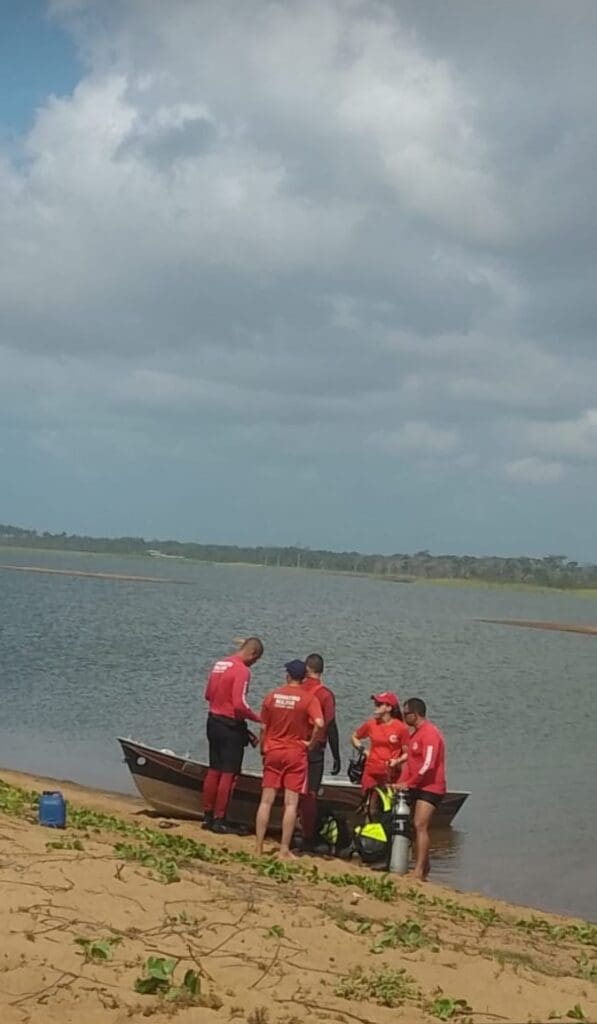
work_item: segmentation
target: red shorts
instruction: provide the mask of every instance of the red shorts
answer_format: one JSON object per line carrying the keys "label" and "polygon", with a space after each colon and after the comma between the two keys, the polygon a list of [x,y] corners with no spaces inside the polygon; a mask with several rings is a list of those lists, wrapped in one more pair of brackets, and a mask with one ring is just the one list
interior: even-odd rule
{"label": "red shorts", "polygon": [[308,787],[308,765],[306,749],[303,751],[283,749],[275,749],[265,753],[262,787],[279,790],[283,789],[300,794],[306,794]]}
{"label": "red shorts", "polygon": [[366,764],[363,774],[361,783],[361,787],[364,792],[376,786],[387,786],[393,779],[394,774],[388,767],[374,764],[370,766]]}

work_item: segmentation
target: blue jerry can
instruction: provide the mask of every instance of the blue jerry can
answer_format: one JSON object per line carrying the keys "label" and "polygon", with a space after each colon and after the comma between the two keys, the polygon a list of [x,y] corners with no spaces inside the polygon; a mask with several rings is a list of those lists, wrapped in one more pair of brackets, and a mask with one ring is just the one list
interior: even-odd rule
{"label": "blue jerry can", "polygon": [[66,802],[61,792],[57,791],[44,791],[39,801],[39,823],[44,826],[54,828],[64,828],[66,825],[66,813],[67,807]]}

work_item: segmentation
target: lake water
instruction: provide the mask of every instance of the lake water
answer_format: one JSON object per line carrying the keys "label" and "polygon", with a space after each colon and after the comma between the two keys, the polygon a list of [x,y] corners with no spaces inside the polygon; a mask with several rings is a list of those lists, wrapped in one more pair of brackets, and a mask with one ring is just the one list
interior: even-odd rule
{"label": "lake water", "polygon": [[430,717],[443,729],[448,746],[448,786],[472,791],[453,828],[438,838],[433,878],[462,888],[597,920],[597,708],[595,670],[597,637],[520,629],[474,622],[476,617],[502,617],[583,622],[595,621],[597,606],[591,599],[570,595],[399,584],[292,570],[193,564],[185,562],[1,550],[0,562],[184,578],[185,587],[0,571],[0,765],[127,792],[132,785],[114,738],[120,733],[196,756],[205,753],[203,685],[211,661],[230,650],[232,636],[256,632],[264,638],[267,652],[253,673],[252,704],[283,677],[283,661],[319,649],[326,659],[326,681],[336,690],[346,763],[349,732],[370,713],[370,693],[393,688],[401,697],[424,696]]}

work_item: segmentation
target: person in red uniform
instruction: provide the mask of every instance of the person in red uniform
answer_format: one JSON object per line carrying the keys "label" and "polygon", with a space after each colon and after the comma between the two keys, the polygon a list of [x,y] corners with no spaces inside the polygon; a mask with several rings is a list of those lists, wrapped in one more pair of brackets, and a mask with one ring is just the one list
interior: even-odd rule
{"label": "person in red uniform", "polygon": [[286,684],[270,692],[265,698],[261,711],[262,729],[260,742],[264,763],[261,800],[256,819],[257,855],[261,857],[272,808],[278,791],[284,789],[284,806],[279,857],[284,860],[291,856],[290,845],[296,822],[299,799],[306,791],[308,780],[308,752],[319,740],[324,728],[323,710],[316,694],[303,689],[302,684],[306,671],[305,662],[294,660],[286,664]]}
{"label": "person in red uniform", "polygon": [[203,785],[204,828],[220,834],[238,831],[227,822],[226,818],[236,778],[241,772],[244,750],[251,736],[246,725],[247,721],[260,722],[260,717],[247,704],[247,691],[251,676],[250,667],[260,659],[263,653],[263,642],[255,636],[242,641],[239,651],[216,662],[209,676],[205,694],[209,707],[207,722],[207,736],[209,747],[209,768]]}
{"label": "person in red uniform", "polygon": [[414,697],[404,704],[404,719],[411,731],[408,747],[408,754],[405,771],[398,784],[398,789],[409,789],[413,805],[416,846],[415,877],[424,882],[430,870],[430,846],[429,827],[435,810],[446,791],[445,748],[444,737],[438,728],[426,718],[426,706],[423,700]]}
{"label": "person in red uniform", "polygon": [[308,780],[307,793],[301,797],[299,808],[302,833],[302,849],[307,850],[313,846],[317,821],[317,798],[324,774],[325,745],[329,744],[333,759],[331,774],[335,776],[339,774],[341,767],[338,726],[336,720],[336,706],[334,694],[322,681],[324,662],[321,654],[313,653],[306,658],[306,675],[302,685],[304,691],[312,693],[317,696],[322,709],[324,721],[324,729],[319,739],[308,752]]}
{"label": "person in red uniform", "polygon": [[[409,736],[409,730],[402,720],[397,696],[390,691],[371,696],[374,703],[373,716],[357,729],[353,735],[351,742],[356,749],[365,751],[367,759],[361,783],[364,793],[372,787],[388,785],[398,777],[400,766],[406,759],[406,753]],[[362,742],[369,739],[368,751]]]}

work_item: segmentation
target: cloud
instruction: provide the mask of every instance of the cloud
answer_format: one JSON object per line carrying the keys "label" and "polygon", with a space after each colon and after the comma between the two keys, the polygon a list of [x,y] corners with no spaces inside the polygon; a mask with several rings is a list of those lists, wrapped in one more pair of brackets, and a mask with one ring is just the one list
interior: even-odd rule
{"label": "cloud", "polygon": [[[435,529],[428,488],[441,469],[445,538],[464,536],[472,505],[488,550],[504,519],[488,479],[497,465],[495,490],[516,502],[540,500],[518,484],[578,481],[578,463],[597,454],[593,405],[597,379],[593,231],[597,210],[593,177],[597,149],[590,105],[597,78],[593,58],[597,21],[590,6],[570,20],[550,3],[550,18],[524,3],[516,13],[465,3],[462,19],[409,0],[396,5],[335,0],[224,2],[53,0],[52,16],[77,42],[84,72],[72,95],[48,96],[16,153],[0,154],[0,423],[25,467],[31,446],[69,469],[88,459],[109,478],[115,458],[174,460],[182,467],[170,490],[184,493],[192,477],[215,493],[243,461],[259,463],[267,493],[291,491],[293,457],[330,498],[314,531],[329,529],[337,545],[357,543],[340,511],[351,500],[356,466],[379,492],[379,507],[391,508],[402,469],[428,467],[413,500],[412,519]],[[379,540],[359,532],[361,546],[394,545],[390,513],[378,522]],[[129,496],[131,521],[147,505],[147,494],[139,484]],[[177,520],[183,503],[175,501],[167,532],[194,528],[192,519]],[[264,519],[255,512],[238,527],[259,533]],[[354,521],[368,519],[357,500]],[[219,529],[217,514],[204,528]],[[333,533],[342,519],[345,539]]]}
{"label": "cloud", "polygon": [[504,467],[504,471],[507,478],[516,482],[533,485],[553,484],[559,482],[563,475],[563,467],[560,463],[546,461],[533,456],[508,462]]}
{"label": "cloud", "polygon": [[575,419],[530,423],[527,428],[526,439],[529,447],[540,452],[575,459],[597,459],[597,409],[591,408],[585,411]]}

